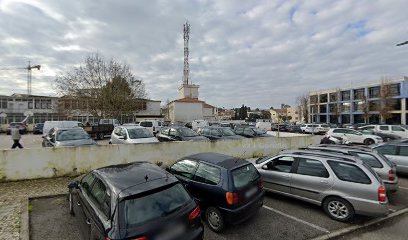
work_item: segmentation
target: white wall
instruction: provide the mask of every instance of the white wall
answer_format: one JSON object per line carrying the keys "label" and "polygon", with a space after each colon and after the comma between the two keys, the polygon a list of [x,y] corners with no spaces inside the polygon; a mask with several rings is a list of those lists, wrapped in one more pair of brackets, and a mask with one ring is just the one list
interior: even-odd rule
{"label": "white wall", "polygon": [[235,140],[211,142],[170,142],[147,144],[125,145],[106,145],[77,147],[55,148],[28,149],[18,150],[0,150],[0,181],[8,181],[28,179],[57,177],[61,176],[82,174],[96,168],[116,164],[138,161],[146,161],[155,163],[160,161],[167,165],[172,163],[178,159],[191,154],[206,152],[217,152],[241,158],[247,158],[264,156],[278,153],[281,149],[290,149],[302,147],[319,142],[320,137],[316,136],[305,136],[303,137],[274,138],[276,137],[266,138]]}
{"label": "white wall", "polygon": [[146,110],[141,111],[137,112],[138,117],[139,116],[144,115],[155,115],[159,116],[160,114],[160,102],[158,101],[147,101],[146,104]]}
{"label": "white wall", "polygon": [[172,122],[178,121],[185,122],[189,122],[198,119],[203,119],[203,107],[201,102],[194,103],[174,102],[173,101],[171,109],[169,109],[170,113],[170,117]]}

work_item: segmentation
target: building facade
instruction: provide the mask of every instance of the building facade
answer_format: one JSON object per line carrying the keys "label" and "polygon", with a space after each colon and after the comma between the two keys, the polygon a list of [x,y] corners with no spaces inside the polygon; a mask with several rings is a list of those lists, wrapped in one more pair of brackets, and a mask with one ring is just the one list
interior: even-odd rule
{"label": "building facade", "polygon": [[389,124],[401,124],[405,125],[407,122],[407,107],[406,100],[408,97],[408,77],[401,78],[383,81],[379,81],[350,87],[334,89],[322,90],[309,93],[308,108],[308,118],[309,122],[323,123],[344,124],[371,123],[370,124],[386,123]]}
{"label": "building facade", "polygon": [[299,123],[303,122],[303,118],[299,107],[287,107],[289,108],[277,109],[270,109],[271,118],[273,123],[286,122],[290,122]]}

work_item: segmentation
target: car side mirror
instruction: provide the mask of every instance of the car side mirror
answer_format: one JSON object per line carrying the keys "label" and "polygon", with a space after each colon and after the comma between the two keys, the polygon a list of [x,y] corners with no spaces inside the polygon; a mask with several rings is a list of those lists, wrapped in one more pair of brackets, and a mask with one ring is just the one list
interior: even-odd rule
{"label": "car side mirror", "polygon": [[70,189],[79,189],[79,185],[78,182],[73,182],[69,184],[68,187]]}
{"label": "car side mirror", "polygon": [[268,166],[266,164],[262,166],[262,169],[267,170],[268,170]]}

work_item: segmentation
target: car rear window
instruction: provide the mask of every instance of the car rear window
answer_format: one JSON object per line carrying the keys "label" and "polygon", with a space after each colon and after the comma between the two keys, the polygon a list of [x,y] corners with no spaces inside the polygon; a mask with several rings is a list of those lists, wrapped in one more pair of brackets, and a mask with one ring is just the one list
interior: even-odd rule
{"label": "car rear window", "polygon": [[365,172],[355,165],[341,162],[332,161],[328,161],[328,163],[338,178],[343,181],[358,183],[365,184],[371,184],[371,180],[370,179],[365,173]]}
{"label": "car rear window", "polygon": [[351,152],[352,155],[356,156],[373,168],[383,168],[383,166],[379,160],[374,156],[370,154],[364,153],[355,152]]}
{"label": "car rear window", "polygon": [[180,209],[191,201],[191,198],[187,192],[180,183],[171,186],[170,187],[148,195],[143,196],[125,200],[122,204],[122,211],[124,215],[125,226],[122,227],[128,228],[137,225],[142,224],[155,219],[159,218],[164,217]]}
{"label": "car rear window", "polygon": [[260,176],[259,172],[256,169],[252,164],[248,164],[248,165],[243,166],[233,170],[232,173],[233,183],[235,188],[238,189],[244,187],[248,185],[252,182],[258,179]]}
{"label": "car rear window", "polygon": [[140,126],[147,127],[152,127],[153,125],[153,123],[151,122],[142,122],[141,121]]}

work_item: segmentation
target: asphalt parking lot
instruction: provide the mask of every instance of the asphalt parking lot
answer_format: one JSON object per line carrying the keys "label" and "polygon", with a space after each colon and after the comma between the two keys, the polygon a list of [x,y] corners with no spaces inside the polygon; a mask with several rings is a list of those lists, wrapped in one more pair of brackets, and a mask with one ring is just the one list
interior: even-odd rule
{"label": "asphalt parking lot", "polygon": [[[358,216],[352,223],[343,223],[335,221],[326,216],[320,207],[297,200],[273,194],[267,193],[265,197],[264,205],[260,210],[256,216],[241,224],[228,227],[222,234],[217,234],[211,231],[206,227],[204,240],[223,239],[250,239],[254,240],[267,239],[310,239],[328,233],[351,226],[357,225],[361,225],[373,219],[368,217]],[[77,229],[77,224],[75,217],[70,216],[68,212],[68,202],[66,197],[58,197],[56,198],[42,198],[31,201],[30,222],[30,229],[31,239],[77,239],[78,234]],[[408,176],[400,177],[400,188],[398,192],[391,195],[389,208],[391,212],[397,211],[402,209],[408,207]],[[353,236],[348,237],[346,236],[340,239],[351,239]]]}

